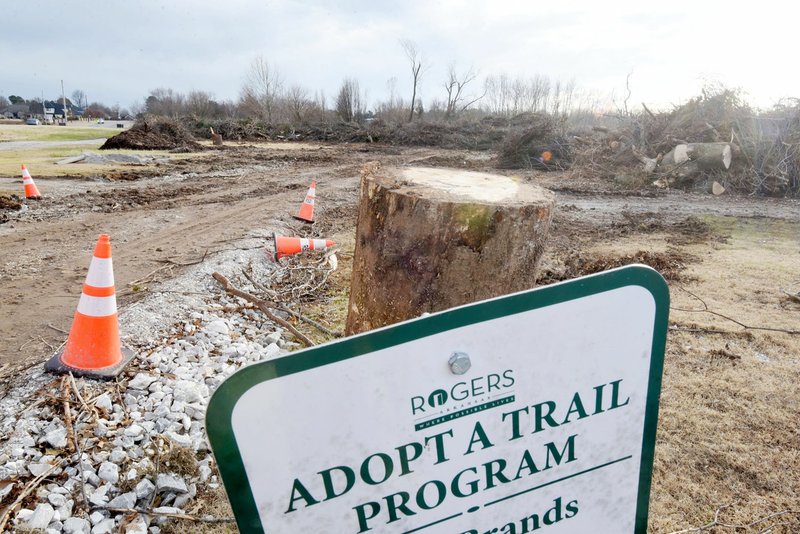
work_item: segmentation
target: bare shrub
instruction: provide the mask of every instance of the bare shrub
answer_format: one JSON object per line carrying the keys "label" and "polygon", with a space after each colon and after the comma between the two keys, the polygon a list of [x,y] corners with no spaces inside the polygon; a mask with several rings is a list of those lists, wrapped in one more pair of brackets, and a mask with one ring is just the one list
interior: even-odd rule
{"label": "bare shrub", "polygon": [[557,121],[550,115],[531,113],[516,117],[509,122],[515,125],[521,125],[516,129],[509,132],[499,149],[497,164],[498,168],[510,169],[523,168],[534,168],[542,170],[562,170],[569,167],[571,160],[571,151],[567,140],[556,136],[557,126]]}

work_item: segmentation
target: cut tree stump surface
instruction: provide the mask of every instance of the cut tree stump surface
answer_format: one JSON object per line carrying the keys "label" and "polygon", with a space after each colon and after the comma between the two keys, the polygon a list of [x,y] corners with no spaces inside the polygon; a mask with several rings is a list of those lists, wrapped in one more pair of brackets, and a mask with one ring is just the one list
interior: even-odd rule
{"label": "cut tree stump surface", "polygon": [[362,178],[350,304],[346,328],[348,334],[357,333],[436,311],[533,287],[552,216],[555,196],[548,190],[504,176],[451,169],[415,168],[384,169],[374,165],[365,169]]}

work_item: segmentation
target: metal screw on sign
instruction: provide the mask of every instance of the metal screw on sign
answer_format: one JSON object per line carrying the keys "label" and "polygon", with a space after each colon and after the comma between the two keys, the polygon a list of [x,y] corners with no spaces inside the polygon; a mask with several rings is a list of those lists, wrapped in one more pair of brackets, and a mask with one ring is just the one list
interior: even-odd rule
{"label": "metal screw on sign", "polygon": [[471,362],[469,357],[466,353],[460,352],[454,352],[451,356],[448,362],[450,366],[452,372],[457,375],[461,375],[465,373],[469,370],[471,366]]}

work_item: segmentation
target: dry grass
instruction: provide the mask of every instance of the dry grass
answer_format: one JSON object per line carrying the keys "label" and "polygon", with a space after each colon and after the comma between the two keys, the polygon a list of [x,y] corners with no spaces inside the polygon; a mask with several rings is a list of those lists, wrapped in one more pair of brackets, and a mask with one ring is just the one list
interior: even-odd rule
{"label": "dry grass", "polygon": [[[204,493],[199,493],[195,500],[197,504],[188,510],[189,515],[210,516],[217,518],[234,517],[223,487],[219,486],[218,488]],[[240,532],[235,523],[209,524],[187,520],[170,519],[161,526],[161,534],[184,534],[188,532],[199,534],[223,534]]]}
{"label": "dry grass", "polygon": [[[710,310],[732,317],[749,326],[800,330],[800,305],[786,298],[784,291],[794,293],[800,288],[798,245],[800,223],[766,219],[738,219],[731,217],[704,217],[675,225],[651,224],[649,219],[638,221],[618,238],[597,226],[590,234],[585,228],[565,240],[558,235],[552,240],[563,260],[572,257],[564,251],[579,250],[584,263],[593,268],[603,263],[596,259],[633,258],[643,250],[653,258],[688,258],[680,271],[682,282],[671,282],[671,329],[668,337],[651,496],[649,532],[670,533],[709,524],[720,506],[729,505],[719,513],[719,521],[731,524],[748,524],[782,510],[800,510],[800,380],[800,336],[745,328],[718,316],[693,310],[703,310],[702,298]],[[716,526],[707,532],[745,532],[800,533],[800,514],[787,514],[745,529],[736,530]],[[591,244],[581,240],[581,235],[591,235]],[[560,231],[568,233],[570,226],[561,224]]]}
{"label": "dry grass", "polygon": [[[668,532],[707,524],[721,505],[732,505],[721,512],[720,520],[730,523],[746,524],[778,511],[800,508],[800,390],[795,386],[800,380],[800,336],[744,329],[731,322],[708,314],[672,310],[670,322],[681,326],[731,331],[730,335],[695,332],[671,332],[668,341],[651,501],[650,529],[655,532]],[[731,233],[730,242],[717,245],[713,251],[699,247],[689,249],[706,255],[702,264],[691,265],[688,270],[697,280],[685,287],[705,300],[711,310],[724,313],[750,326],[797,329],[800,324],[800,308],[782,305],[781,288],[798,284],[797,237],[800,225],[764,220],[708,220]],[[787,515],[742,532],[758,532],[776,523],[789,522],[771,532],[800,532],[800,515]],[[672,292],[673,308],[696,309],[703,306],[688,293],[673,285]],[[712,532],[731,531],[718,528]]]}

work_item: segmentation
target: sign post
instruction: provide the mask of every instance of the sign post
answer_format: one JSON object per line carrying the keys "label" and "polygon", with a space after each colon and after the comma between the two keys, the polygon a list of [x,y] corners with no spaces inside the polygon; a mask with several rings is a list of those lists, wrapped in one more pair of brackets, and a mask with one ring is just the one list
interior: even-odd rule
{"label": "sign post", "polygon": [[213,395],[207,413],[207,433],[241,532],[433,533],[472,534],[583,533],[645,533],[669,305],[668,286],[656,271],[644,266],[631,266],[579,279],[460,307],[246,367],[228,378]]}

